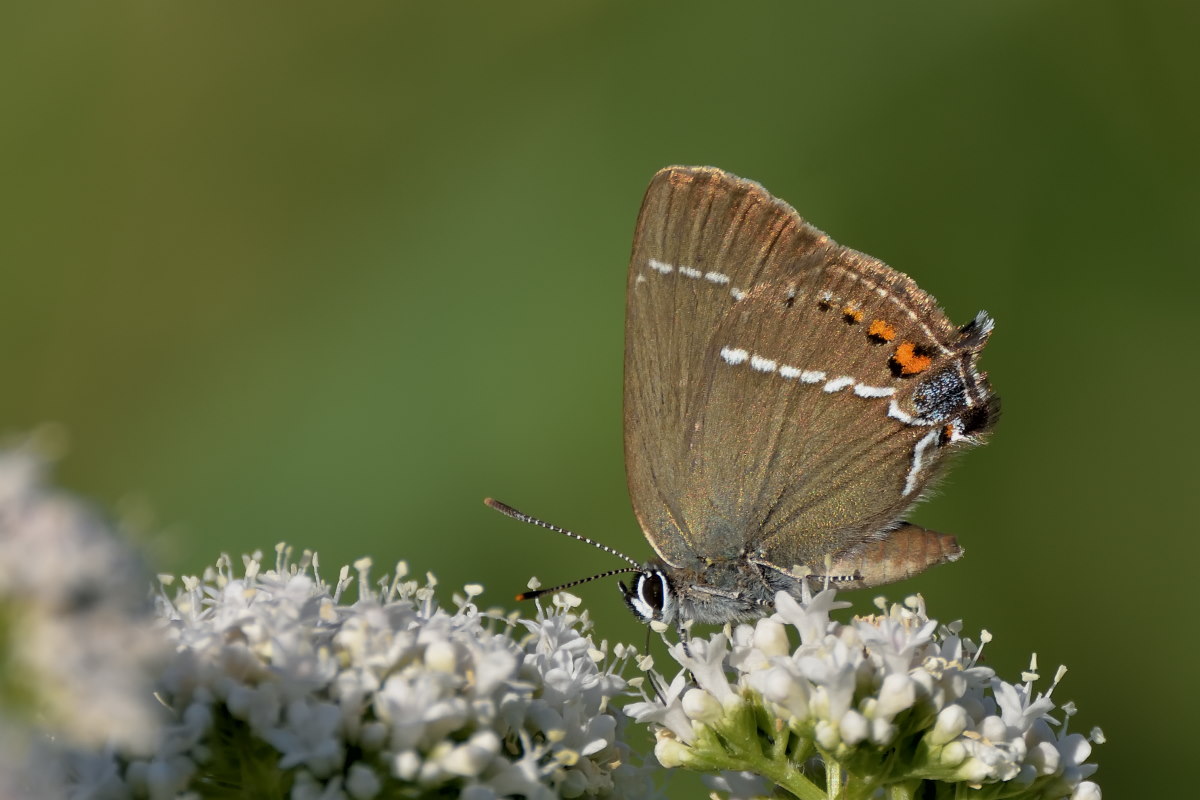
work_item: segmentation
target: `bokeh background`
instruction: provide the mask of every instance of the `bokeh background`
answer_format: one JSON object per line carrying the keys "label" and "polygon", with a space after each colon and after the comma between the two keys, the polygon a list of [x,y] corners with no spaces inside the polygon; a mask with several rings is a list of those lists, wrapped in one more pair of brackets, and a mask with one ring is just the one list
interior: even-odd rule
{"label": "bokeh background", "polygon": [[[559,582],[615,566],[611,557],[485,510],[488,494],[643,558],[649,553],[630,511],[623,477],[621,409],[623,294],[632,227],[646,181],[664,164],[714,164],[763,183],[832,235],[913,275],[961,322],[985,307],[999,322],[983,361],[1005,403],[992,443],[968,455],[914,521],[958,535],[969,556],[885,593],[923,592],[933,614],[994,632],[988,662],[1013,679],[1035,650],[1047,679],[1061,662],[1072,669],[1055,697],[1079,703],[1076,729],[1105,728],[1098,778],[1109,797],[1170,796],[1193,747],[1197,521],[1197,216],[1200,206],[1199,6],[1150,2],[713,3],[166,3],[149,1],[9,7],[0,26],[0,275],[1,429],[16,432],[52,420],[71,433],[60,479],[127,520],[159,571],[198,572],[223,550],[235,554],[285,541],[320,552],[327,571],[367,553],[385,570],[400,558],[437,574],[446,589],[482,581],[487,602],[506,605],[531,575]],[[610,581],[581,588],[604,637],[642,640]]]}

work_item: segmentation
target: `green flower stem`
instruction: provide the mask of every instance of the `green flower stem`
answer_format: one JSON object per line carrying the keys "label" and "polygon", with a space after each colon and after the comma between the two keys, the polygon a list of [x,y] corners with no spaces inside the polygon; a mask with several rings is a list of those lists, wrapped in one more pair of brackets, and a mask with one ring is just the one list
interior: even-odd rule
{"label": "green flower stem", "polygon": [[288,798],[291,792],[295,771],[278,769],[278,751],[253,733],[248,724],[231,716],[227,709],[221,709],[215,714],[209,742],[213,756],[196,777],[193,786],[201,796],[215,800],[228,800],[250,796],[267,800]]}
{"label": "green flower stem", "polygon": [[777,718],[773,721],[764,714],[760,714],[758,721],[759,729],[765,731],[771,730],[774,734],[770,736],[771,746],[769,756],[772,760],[788,759],[788,750],[792,738],[789,731],[782,721]]}
{"label": "green flower stem", "polygon": [[[689,755],[685,763],[688,768],[703,771],[748,771],[764,777],[802,800],[827,800],[830,796],[805,776],[788,755],[791,736],[786,727],[771,725],[767,732],[760,729],[754,708],[755,704],[741,703],[734,709],[727,709],[727,713],[715,727],[694,724],[698,736],[689,748]],[[764,738],[770,739],[769,752],[764,752],[762,745]],[[802,743],[801,751],[808,750],[808,743]]]}
{"label": "green flower stem", "polygon": [[842,792],[842,778],[841,765],[836,760],[825,755],[823,759],[825,763],[826,785],[827,793],[830,800],[840,800]]}

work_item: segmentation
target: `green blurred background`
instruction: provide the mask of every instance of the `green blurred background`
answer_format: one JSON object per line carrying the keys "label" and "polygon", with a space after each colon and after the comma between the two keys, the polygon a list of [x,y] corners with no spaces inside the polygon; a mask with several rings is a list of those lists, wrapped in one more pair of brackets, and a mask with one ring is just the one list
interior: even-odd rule
{"label": "green blurred background", "polygon": [[[72,434],[60,480],[137,523],[159,570],[196,573],[217,556],[287,542],[319,550],[327,571],[366,553],[384,570],[401,557],[451,588],[479,580],[490,602],[509,606],[530,575],[557,582],[615,566],[612,558],[484,509],[487,494],[641,557],[649,554],[629,508],[622,465],[621,398],[623,294],[632,227],[646,181],[665,164],[714,164],[761,182],[839,240],[911,274],[961,322],[985,307],[999,322],[983,362],[1004,402],[1004,417],[990,445],[967,456],[914,521],[959,535],[969,557],[886,591],[890,598],[921,590],[934,615],[995,633],[987,660],[1013,680],[1035,650],[1047,679],[1061,662],[1072,668],[1055,698],[1079,702],[1075,729],[1105,728],[1098,778],[1109,797],[1168,796],[1181,758],[1193,749],[1180,722],[1193,719],[1197,553],[1196,371],[1198,166],[1197,5],[1113,2],[884,2],[851,3],[639,4],[166,3],[38,4],[6,8],[1,32],[0,340],[7,378],[0,394],[0,428],[15,431],[56,420]],[[641,640],[612,584],[581,588],[605,637]]]}

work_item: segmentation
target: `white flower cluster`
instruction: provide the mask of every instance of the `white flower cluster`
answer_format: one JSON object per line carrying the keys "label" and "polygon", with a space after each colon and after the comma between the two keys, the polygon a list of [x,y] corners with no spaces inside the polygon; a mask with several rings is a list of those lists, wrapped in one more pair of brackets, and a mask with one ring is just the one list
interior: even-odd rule
{"label": "white flower cluster", "polygon": [[147,592],[148,578],[134,554],[124,546],[109,524],[81,502],[46,486],[45,475],[61,434],[48,426],[0,453],[0,798],[54,796],[62,792],[61,774],[67,750],[113,746],[136,752],[151,748],[161,716],[151,693],[152,672],[167,655],[165,643],[153,628],[153,609]]}
{"label": "white flower cluster", "polygon": [[[612,658],[587,635],[590,622],[573,611],[579,600],[564,594],[532,621],[481,612],[472,601],[482,588],[471,585],[452,611],[437,605],[432,574],[424,585],[407,579],[403,562],[393,578],[371,586],[368,559],[358,561],[356,578],[346,567],[332,586],[319,579],[314,553],[290,564],[290,550],[280,545],[274,569],[265,569],[260,554],[243,558],[244,574],[236,577],[226,557],[199,578],[185,578],[175,596],[162,595],[162,613],[177,654],[161,675],[158,694],[175,715],[152,758],[108,760],[111,776],[135,795],[156,798],[207,796],[235,786],[240,796],[330,799],[454,794],[472,800],[518,795],[532,798],[642,796],[650,789],[620,738],[623,721],[609,701],[628,690],[618,671],[628,656]],[[358,601],[347,605],[341,596],[356,582]]]}
{"label": "white flower cluster", "polygon": [[[1095,771],[1088,737],[1066,731],[1073,705],[1060,706],[1061,721],[1050,716],[1057,708],[1050,697],[1065,670],[1060,669],[1048,691],[1035,693],[1036,663],[1017,685],[1006,682],[978,662],[982,648],[960,635],[960,623],[943,626],[929,618],[919,596],[889,607],[880,600],[881,615],[840,623],[830,618],[831,609],[847,607],[829,589],[800,603],[783,592],[776,597],[776,614],[757,623],[671,647],[670,653],[685,669],[657,696],[626,707],[633,718],[659,724],[656,755],[665,766],[755,772],[804,797],[851,790],[850,796],[868,797],[890,785],[904,785],[929,780],[975,787],[1003,783],[1003,797],[1100,799],[1099,787],[1086,779]],[[824,770],[803,770],[806,759],[820,758]],[[789,630],[799,637],[799,647],[789,644]],[[825,793],[813,785],[824,778]],[[1104,741],[1097,728],[1090,739]]]}
{"label": "white flower cluster", "polygon": [[[655,796],[649,769],[634,764],[623,736],[625,715],[612,704],[644,682],[620,677],[635,648],[594,642],[577,598],[561,592],[531,620],[477,608],[480,586],[468,586],[450,608],[438,607],[433,576],[408,581],[406,566],[372,584],[368,558],[342,570],[333,584],[320,579],[316,555],[279,546],[269,568],[258,553],[244,558],[240,576],[225,556],[200,577],[162,578],[155,616],[137,560],[106,524],[78,501],[44,487],[46,434],[0,455],[0,798],[193,798],[227,796],[322,800],[458,796],[468,799]],[[1100,800],[1090,743],[1104,741],[1097,728],[1087,737],[1067,730],[1075,707],[1051,700],[1064,670],[1039,694],[1036,661],[1017,683],[1007,683],[979,663],[982,648],[961,635],[961,624],[938,625],[918,596],[842,624],[830,612],[847,606],[827,591],[798,600],[780,593],[774,616],[668,648],[684,669],[668,684],[651,671],[654,694],[625,707],[627,714],[658,726],[655,753],[662,764],[706,771],[712,788],[736,797],[768,794],[773,784],[805,799],[963,795],[1021,800]],[[343,598],[356,585],[355,603]]]}

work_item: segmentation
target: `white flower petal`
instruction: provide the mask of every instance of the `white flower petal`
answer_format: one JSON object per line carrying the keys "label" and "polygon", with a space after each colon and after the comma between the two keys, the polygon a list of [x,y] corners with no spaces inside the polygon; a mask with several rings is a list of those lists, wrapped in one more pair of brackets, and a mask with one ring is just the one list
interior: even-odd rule
{"label": "white flower petal", "polygon": [[682,699],[682,706],[685,713],[693,720],[709,725],[713,724],[723,716],[724,710],[721,703],[709,693],[703,689],[695,688],[685,693]]}

